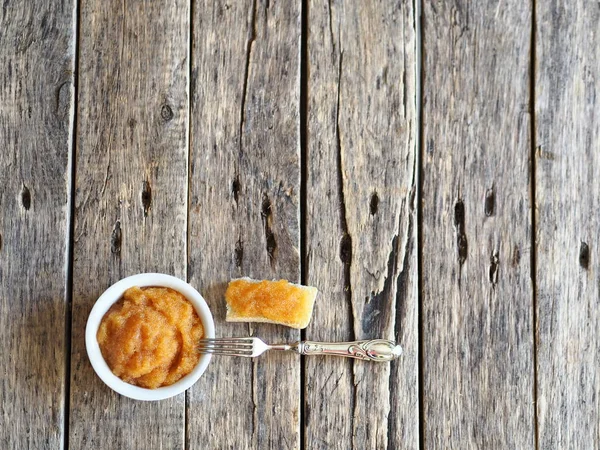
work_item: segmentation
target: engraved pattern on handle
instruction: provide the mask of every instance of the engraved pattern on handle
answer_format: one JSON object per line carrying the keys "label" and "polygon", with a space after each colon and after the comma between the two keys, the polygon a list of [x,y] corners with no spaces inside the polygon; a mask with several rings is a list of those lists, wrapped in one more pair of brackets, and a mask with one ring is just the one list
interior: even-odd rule
{"label": "engraved pattern on handle", "polygon": [[297,348],[298,353],[305,355],[332,355],[379,362],[387,362],[397,358],[401,355],[402,351],[401,347],[392,341],[379,339],[367,340],[349,342],[331,343],[308,341],[299,342]]}

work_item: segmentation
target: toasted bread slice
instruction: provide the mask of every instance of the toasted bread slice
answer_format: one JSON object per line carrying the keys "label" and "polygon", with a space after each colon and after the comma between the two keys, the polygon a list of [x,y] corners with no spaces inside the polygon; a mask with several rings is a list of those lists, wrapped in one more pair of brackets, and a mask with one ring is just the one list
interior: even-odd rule
{"label": "toasted bread slice", "polygon": [[254,280],[246,277],[230,281],[225,296],[227,307],[226,322],[260,322],[280,324],[298,329],[307,328],[311,318],[317,291],[315,287],[304,286],[292,283],[285,280],[272,281],[260,280]]}

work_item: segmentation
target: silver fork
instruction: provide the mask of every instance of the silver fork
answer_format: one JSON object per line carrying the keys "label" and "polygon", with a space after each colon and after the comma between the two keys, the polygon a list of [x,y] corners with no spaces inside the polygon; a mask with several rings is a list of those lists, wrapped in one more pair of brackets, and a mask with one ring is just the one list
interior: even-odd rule
{"label": "silver fork", "polygon": [[302,355],[333,355],[380,362],[390,361],[399,357],[402,353],[401,346],[392,341],[380,339],[333,343],[308,341],[301,341],[290,344],[278,344],[270,345],[255,337],[247,337],[243,338],[222,338],[202,339],[199,343],[199,349],[201,353],[207,353],[217,355],[251,357],[256,357],[269,350],[292,351]]}

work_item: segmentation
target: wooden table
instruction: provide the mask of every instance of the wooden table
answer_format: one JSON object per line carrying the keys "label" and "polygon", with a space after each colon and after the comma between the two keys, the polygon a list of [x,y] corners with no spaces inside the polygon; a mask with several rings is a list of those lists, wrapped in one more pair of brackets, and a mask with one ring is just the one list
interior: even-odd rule
{"label": "wooden table", "polygon": [[[0,11],[0,443],[2,449],[174,448],[205,449],[600,449],[600,189],[600,33],[600,9],[595,2],[575,1],[274,1],[6,0]],[[347,340],[381,337],[399,340],[405,351],[399,362],[379,365],[340,359],[273,354],[254,360],[215,358],[203,377],[187,394],[152,404],[133,401],[111,392],[93,372],[84,349],[84,327],[91,307],[103,289],[125,276],[154,270],[185,279],[205,296],[213,311],[219,336],[257,335],[267,340]],[[270,325],[225,323],[223,293],[229,279],[242,276],[290,279],[319,287],[312,324],[303,332]]]}

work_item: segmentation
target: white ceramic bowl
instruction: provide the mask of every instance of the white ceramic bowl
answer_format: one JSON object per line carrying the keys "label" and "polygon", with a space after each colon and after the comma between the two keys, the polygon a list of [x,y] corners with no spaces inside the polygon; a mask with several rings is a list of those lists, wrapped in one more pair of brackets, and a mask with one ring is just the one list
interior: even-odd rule
{"label": "white ceramic bowl", "polygon": [[120,394],[133,399],[146,401],[161,400],[180,394],[192,386],[205,371],[211,359],[210,353],[201,355],[199,362],[190,373],[174,384],[156,389],[148,389],[132,385],[125,382],[113,374],[103,357],[96,337],[101,320],[110,307],[121,298],[124,292],[131,287],[136,286],[142,287],[153,286],[168,287],[180,292],[191,302],[199,316],[204,328],[204,337],[213,339],[215,335],[213,317],[204,299],[192,286],[177,278],[166,274],[150,273],[145,273],[124,278],[107,289],[97,300],[91,312],[87,322],[85,339],[88,356],[95,371],[105,384]]}

